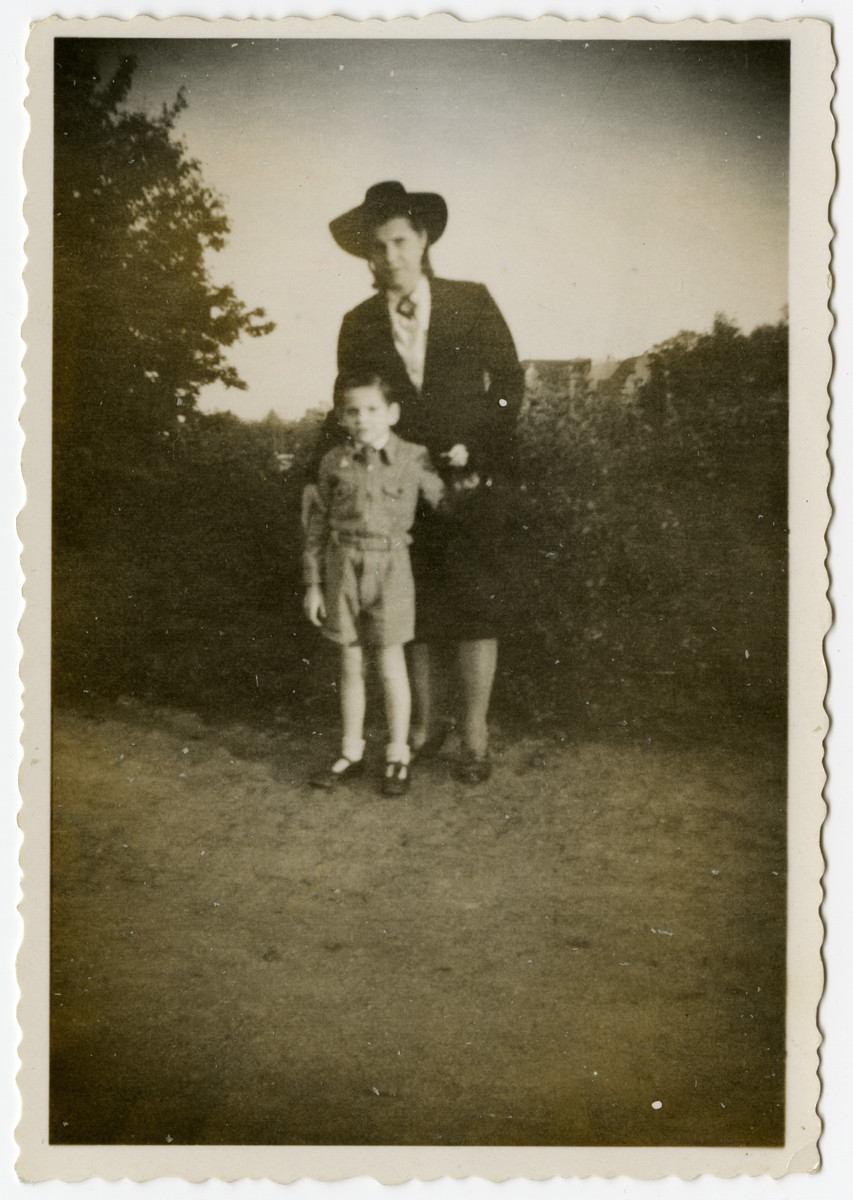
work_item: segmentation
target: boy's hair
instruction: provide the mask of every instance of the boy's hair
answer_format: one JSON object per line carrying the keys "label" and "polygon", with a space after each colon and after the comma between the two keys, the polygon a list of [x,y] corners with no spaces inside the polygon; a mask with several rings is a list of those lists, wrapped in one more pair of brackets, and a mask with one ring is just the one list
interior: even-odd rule
{"label": "boy's hair", "polygon": [[347,393],[358,388],[376,388],[382,395],[389,406],[395,399],[390,385],[374,370],[364,369],[344,372],[338,375],[335,382],[333,394],[333,403],[336,408],[342,403]]}

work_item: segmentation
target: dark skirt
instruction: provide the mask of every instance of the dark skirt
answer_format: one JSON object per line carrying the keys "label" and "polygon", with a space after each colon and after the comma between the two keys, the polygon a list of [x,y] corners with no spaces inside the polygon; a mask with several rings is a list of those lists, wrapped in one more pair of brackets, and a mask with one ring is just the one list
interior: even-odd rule
{"label": "dark skirt", "polygon": [[428,642],[481,640],[500,637],[505,629],[507,580],[512,568],[506,560],[506,494],[503,488],[481,485],[474,492],[449,495],[449,502],[437,512],[425,511],[419,514],[412,532],[412,563],[415,582],[416,623],[416,641]]}

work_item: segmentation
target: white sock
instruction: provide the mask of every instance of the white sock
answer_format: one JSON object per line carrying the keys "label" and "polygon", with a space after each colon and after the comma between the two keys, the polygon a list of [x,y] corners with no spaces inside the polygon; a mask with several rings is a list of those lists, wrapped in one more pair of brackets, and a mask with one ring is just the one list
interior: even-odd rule
{"label": "white sock", "polygon": [[363,756],[366,744],[365,740],[344,737],[342,740],[342,756],[353,763],[360,762]]}
{"label": "white sock", "polygon": [[410,760],[410,749],[407,743],[389,743],[386,748],[386,762],[391,763],[395,763],[409,764]]}

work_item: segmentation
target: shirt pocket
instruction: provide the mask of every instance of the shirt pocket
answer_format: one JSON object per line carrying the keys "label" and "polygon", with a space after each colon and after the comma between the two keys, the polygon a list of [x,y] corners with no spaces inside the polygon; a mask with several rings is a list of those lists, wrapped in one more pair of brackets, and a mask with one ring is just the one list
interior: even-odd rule
{"label": "shirt pocket", "polygon": [[382,501],[387,513],[396,521],[409,522],[413,516],[414,504],[414,496],[410,487],[401,481],[387,480],[382,483]]}
{"label": "shirt pocket", "polygon": [[383,481],[382,492],[384,499],[390,504],[400,504],[402,500],[406,499],[406,484],[397,480],[388,479]]}
{"label": "shirt pocket", "polygon": [[332,509],[334,514],[338,519],[351,520],[358,518],[361,514],[364,504],[357,477],[354,472],[335,476],[333,481],[332,494]]}

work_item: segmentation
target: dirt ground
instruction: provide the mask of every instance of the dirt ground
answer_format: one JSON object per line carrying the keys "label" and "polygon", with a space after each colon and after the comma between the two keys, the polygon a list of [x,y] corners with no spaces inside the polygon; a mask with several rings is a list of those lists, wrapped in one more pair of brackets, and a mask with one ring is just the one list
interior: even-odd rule
{"label": "dirt ground", "polygon": [[591,729],[580,736],[497,737],[494,779],[475,788],[454,782],[443,760],[421,765],[407,800],[382,798],[373,774],[332,795],[310,790],[305,773],[328,755],[328,739],[280,724],[216,724],[191,714],[128,702],[97,714],[58,712],[54,724],[54,773],[51,1141],[67,1143],[546,1145],[767,1145],[782,1142],[784,1102],[785,777],[783,747],[757,735],[731,737],[727,745]]}

